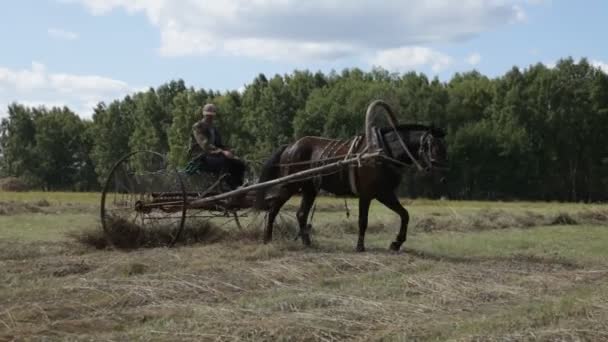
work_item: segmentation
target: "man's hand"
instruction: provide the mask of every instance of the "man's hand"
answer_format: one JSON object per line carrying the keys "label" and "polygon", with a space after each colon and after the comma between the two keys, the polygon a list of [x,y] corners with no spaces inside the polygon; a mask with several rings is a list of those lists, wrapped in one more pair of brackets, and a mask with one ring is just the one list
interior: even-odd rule
{"label": "man's hand", "polygon": [[234,156],[232,152],[228,150],[222,150],[221,152],[226,158],[230,158],[230,159],[234,158]]}

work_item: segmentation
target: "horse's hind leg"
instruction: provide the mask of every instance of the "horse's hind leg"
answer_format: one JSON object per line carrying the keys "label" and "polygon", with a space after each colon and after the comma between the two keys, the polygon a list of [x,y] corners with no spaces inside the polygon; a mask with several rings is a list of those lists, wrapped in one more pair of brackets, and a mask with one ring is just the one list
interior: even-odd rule
{"label": "horse's hind leg", "polygon": [[359,233],[358,240],[356,248],[356,251],[361,252],[365,252],[365,245],[364,243],[366,230],[368,225],[368,216],[371,199],[366,197],[359,197]]}
{"label": "horse's hind leg", "polygon": [[272,241],[273,227],[276,217],[284,204],[291,198],[292,194],[289,190],[283,187],[280,192],[278,197],[275,198],[272,203],[269,210],[267,220],[265,231],[264,240],[264,244],[268,243]]}
{"label": "horse's hind leg", "polygon": [[394,251],[398,251],[402,245],[406,240],[407,236],[407,229],[409,221],[409,214],[407,210],[402,206],[394,192],[387,192],[377,196],[377,199],[387,207],[399,215],[401,219],[400,229],[395,241],[390,244],[390,249]]}
{"label": "horse's hind leg", "polygon": [[300,206],[297,213],[297,217],[299,226],[299,234],[302,239],[302,241],[305,246],[311,246],[310,234],[310,230],[307,224],[308,216],[311,208],[316,198],[317,192],[312,182],[308,182],[303,185],[302,190],[302,198]]}

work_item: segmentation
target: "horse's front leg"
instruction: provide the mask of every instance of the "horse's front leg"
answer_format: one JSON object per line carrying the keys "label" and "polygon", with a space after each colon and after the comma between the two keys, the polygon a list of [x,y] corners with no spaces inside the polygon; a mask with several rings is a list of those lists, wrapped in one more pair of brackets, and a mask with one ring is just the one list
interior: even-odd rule
{"label": "horse's front leg", "polygon": [[297,213],[297,217],[299,226],[299,234],[302,239],[302,241],[305,246],[311,246],[310,232],[310,228],[307,223],[309,214],[311,208],[314,203],[317,193],[313,183],[306,183],[302,188],[302,198],[300,206]]}
{"label": "horse's front leg", "polygon": [[264,237],[264,244],[268,243],[272,240],[273,230],[273,226],[277,215],[284,204],[288,201],[292,194],[285,189],[281,189],[280,194],[277,198],[274,199],[270,207],[268,214],[265,232]]}
{"label": "horse's front leg", "polygon": [[376,197],[377,199],[387,207],[399,215],[401,219],[401,223],[399,232],[394,242],[391,242],[390,249],[394,251],[398,251],[402,245],[406,241],[407,235],[407,231],[409,220],[409,214],[407,210],[402,206],[394,192],[385,192]]}
{"label": "horse's front leg", "polygon": [[358,242],[356,248],[358,252],[365,252],[365,246],[364,242],[365,238],[365,234],[368,224],[368,215],[371,199],[364,197],[359,197],[359,231]]}

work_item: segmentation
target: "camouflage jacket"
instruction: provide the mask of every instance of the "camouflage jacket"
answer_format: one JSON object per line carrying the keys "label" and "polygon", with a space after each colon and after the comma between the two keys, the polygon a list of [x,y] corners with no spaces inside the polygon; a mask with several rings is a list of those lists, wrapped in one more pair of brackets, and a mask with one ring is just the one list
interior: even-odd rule
{"label": "camouflage jacket", "polygon": [[200,120],[193,125],[192,129],[190,153],[193,157],[202,153],[211,153],[219,148],[223,148],[222,140],[219,132],[214,126],[210,126],[202,120]]}

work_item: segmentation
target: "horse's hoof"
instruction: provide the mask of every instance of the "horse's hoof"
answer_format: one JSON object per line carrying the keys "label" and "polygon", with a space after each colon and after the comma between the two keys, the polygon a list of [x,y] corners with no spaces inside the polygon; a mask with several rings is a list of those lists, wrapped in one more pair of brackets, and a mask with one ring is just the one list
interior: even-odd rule
{"label": "horse's hoof", "polygon": [[309,247],[311,246],[311,240],[309,235],[302,235],[302,237],[301,235],[302,241],[304,245],[304,246]]}
{"label": "horse's hoof", "polygon": [[365,247],[361,245],[359,245],[356,247],[356,251],[359,252],[365,252]]}
{"label": "horse's hoof", "polygon": [[393,242],[392,242],[390,246],[390,250],[397,252],[399,251],[402,243],[399,243],[395,241]]}

